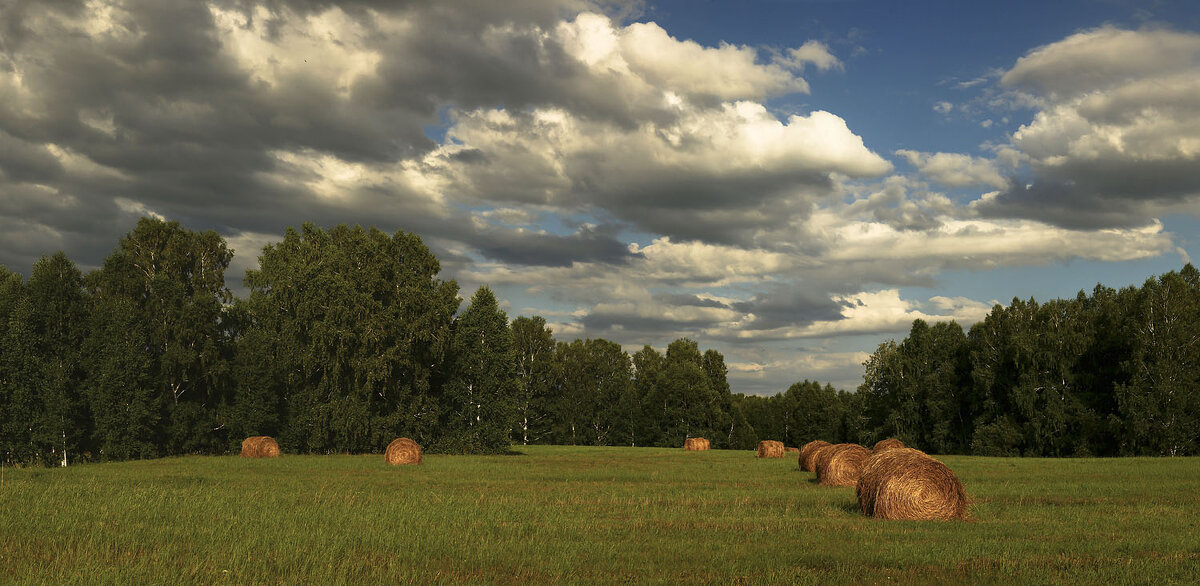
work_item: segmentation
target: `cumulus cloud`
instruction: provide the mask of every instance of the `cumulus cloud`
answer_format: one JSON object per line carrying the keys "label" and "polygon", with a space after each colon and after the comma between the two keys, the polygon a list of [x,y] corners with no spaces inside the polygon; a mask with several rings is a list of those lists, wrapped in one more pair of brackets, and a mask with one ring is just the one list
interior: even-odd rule
{"label": "cumulus cloud", "polygon": [[[589,120],[557,108],[518,113],[502,110],[459,112],[447,135],[450,143],[426,157],[424,164],[445,182],[441,190],[481,202],[519,203],[556,206],[584,211],[597,209],[647,232],[678,238],[727,243],[748,242],[758,230],[779,225],[806,214],[813,201],[832,192],[832,174],[865,177],[888,172],[890,164],[867,148],[839,117],[822,110],[780,121],[759,103],[743,101],[726,103],[717,108],[700,108],[678,98],[672,107],[675,115],[666,123],[648,122],[633,128]],[[474,161],[462,162],[452,156],[465,149],[480,153]]]}
{"label": "cumulus cloud", "polygon": [[742,355],[732,354],[726,358],[731,386],[741,392],[757,394],[774,394],[785,390],[791,383],[807,379],[830,383],[836,388],[853,390],[862,382],[862,365],[870,357],[866,351],[838,351],[816,346],[799,349],[775,350],[763,348]]}
{"label": "cumulus cloud", "polygon": [[1017,92],[1024,92],[1038,109],[1032,121],[1020,127],[1011,137],[1011,147],[1023,155],[1033,174],[1031,181],[1017,182],[993,198],[978,202],[977,211],[989,215],[1045,219],[1063,226],[1082,228],[1144,225],[1166,207],[1195,203],[1200,192],[1200,34],[1157,29],[1129,30],[1105,27],[1080,33],[1030,52],[1001,77],[1002,83]]}
{"label": "cumulus cloud", "polygon": [[815,40],[806,41],[801,47],[788,49],[785,53],[777,58],[776,62],[792,69],[802,70],[810,63],[822,71],[833,69],[843,69],[844,65],[837,57],[833,55],[826,44]]}
{"label": "cumulus cloud", "polygon": [[927,308],[922,303],[902,298],[897,288],[835,296],[833,300],[841,306],[839,316],[829,319],[821,319],[798,325],[779,325],[772,321],[761,323],[758,314],[751,314],[729,333],[712,330],[708,333],[719,336],[731,334],[736,338],[745,338],[758,340],[771,339],[824,338],[838,335],[896,333],[905,332],[914,320],[921,319],[929,322],[954,321],[965,327],[984,318],[995,302],[984,303],[964,298],[951,299],[939,296],[930,299]]}
{"label": "cumulus cloud", "polygon": [[948,219],[932,230],[918,232],[901,230],[883,223],[865,223],[849,221],[833,215],[824,214],[814,219],[815,229],[832,242],[828,262],[916,261],[928,266],[947,268],[993,267],[1012,264],[1043,263],[1079,258],[1107,261],[1133,260],[1152,257],[1174,249],[1172,237],[1159,222],[1139,228],[1094,230],[1075,230],[1054,227],[1040,222],[1022,220]]}
{"label": "cumulus cloud", "polygon": [[902,149],[895,152],[903,157],[923,175],[940,184],[951,188],[978,186],[990,186],[1001,190],[1008,185],[1007,179],[1002,175],[994,162],[990,160],[959,153],[928,153]]}
{"label": "cumulus cloud", "polygon": [[[419,233],[467,290],[486,282],[550,318],[560,339],[601,335],[635,347],[686,335],[722,344],[735,378],[756,390],[782,391],[787,377],[850,380],[866,356],[826,344],[842,335],[902,332],[913,318],[976,320],[987,303],[943,296],[902,297],[900,288],[930,286],[939,271],[1086,258],[1129,261],[1176,249],[1171,235],[1144,215],[1148,205],[1186,202],[1195,178],[1197,104],[1195,35],[1157,31],[1092,30],[1029,53],[1003,77],[1012,98],[1039,111],[988,159],[950,153],[898,151],[918,172],[899,176],[835,111],[772,111],[772,98],[813,91],[804,74],[846,67],[821,41],[770,49],[726,43],[704,44],[679,37],[658,24],[624,19],[637,3],[578,0],[448,0],[437,2],[290,0],[64,0],[0,4],[0,263],[19,269],[60,248],[86,267],[96,266],[140,215],[170,218],[197,229],[217,228],[237,252],[229,278],[235,285],[264,245],[303,221],[363,223]],[[967,207],[931,187],[994,189]],[[1008,184],[1000,168],[1029,165],[1035,181]],[[957,111],[948,101],[934,106],[943,113]]]}

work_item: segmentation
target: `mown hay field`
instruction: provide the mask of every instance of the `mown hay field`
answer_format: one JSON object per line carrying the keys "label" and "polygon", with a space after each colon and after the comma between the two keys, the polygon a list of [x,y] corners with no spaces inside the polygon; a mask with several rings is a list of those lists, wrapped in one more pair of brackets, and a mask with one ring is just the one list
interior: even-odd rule
{"label": "mown hay field", "polygon": [[382,456],[284,456],[278,459],[191,457],[50,469],[6,469],[0,495],[0,583],[612,583],[723,583],[982,582],[1093,583],[1200,582],[1200,459],[1025,459],[942,457],[964,483],[972,504],[967,522],[894,522],[862,516],[853,489],[818,486],[812,473],[799,471],[795,457],[762,460],[749,451],[537,446],[517,449],[517,456],[428,456],[417,466],[387,466]]}

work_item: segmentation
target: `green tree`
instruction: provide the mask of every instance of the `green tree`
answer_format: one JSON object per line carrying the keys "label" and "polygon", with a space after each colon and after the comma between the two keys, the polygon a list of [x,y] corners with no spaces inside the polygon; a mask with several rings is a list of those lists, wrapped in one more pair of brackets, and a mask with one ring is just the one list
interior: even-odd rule
{"label": "green tree", "polygon": [[1131,376],[1129,382],[1117,386],[1118,407],[1123,423],[1122,452],[1138,454],[1180,456],[1200,453],[1200,273],[1190,263],[1179,272],[1172,272],[1147,280],[1136,299],[1131,356],[1125,367]]}
{"label": "green tree", "polygon": [[664,356],[650,346],[646,345],[631,357],[633,367],[632,396],[637,399],[629,406],[633,408],[629,414],[632,439],[631,443],[647,446],[668,446],[663,435],[666,424],[668,406],[661,387],[664,365]]}
{"label": "green tree", "polygon": [[285,366],[275,359],[279,349],[272,346],[277,340],[263,327],[251,327],[250,310],[245,300],[238,300],[227,310],[226,319],[231,337],[236,341],[232,358],[234,387],[232,399],[225,405],[222,415],[230,430],[229,449],[237,449],[237,445],[246,437],[265,435],[275,437],[280,436],[284,422],[284,403],[282,399],[286,390],[284,382],[289,374]]}
{"label": "green tree", "polygon": [[759,435],[751,421],[751,416],[747,413],[754,411],[753,407],[748,407],[749,404],[761,402],[762,397],[748,396],[738,393],[731,396],[730,406],[731,430],[728,440],[727,449],[755,449],[759,440]]}
{"label": "green tree", "polygon": [[0,464],[12,464],[16,458],[14,450],[19,440],[17,419],[19,407],[14,406],[18,376],[9,369],[16,351],[12,346],[8,334],[15,307],[24,300],[25,293],[23,278],[0,264]]}
{"label": "green tree", "polygon": [[513,430],[513,439],[524,445],[543,441],[550,435],[553,412],[555,381],[559,376],[559,364],[555,359],[555,342],[551,330],[541,316],[528,317],[520,316],[510,324],[514,341],[514,358],[517,366],[516,409],[516,423]]}
{"label": "green tree", "polygon": [[1128,384],[1130,378],[1126,366],[1130,363],[1132,352],[1130,315],[1134,309],[1134,288],[1127,288],[1119,291],[1097,285],[1090,296],[1080,296],[1082,319],[1089,326],[1091,343],[1077,361],[1075,376],[1078,401],[1095,415],[1092,425],[1084,431],[1088,448],[1095,455],[1111,456],[1119,454],[1121,429],[1117,398],[1117,387]]}
{"label": "green tree", "polygon": [[557,353],[561,368],[561,396],[557,415],[561,426],[560,436],[574,445],[611,445],[625,442],[628,432],[623,426],[623,401],[632,383],[632,366],[629,357],[618,343],[602,339],[589,339],[557,344]]}
{"label": "green tree", "polygon": [[132,300],[116,296],[102,300],[95,306],[90,323],[90,334],[85,341],[88,375],[85,386],[94,426],[94,444],[101,460],[116,460],[162,456],[160,425],[165,397],[158,392],[159,383],[154,378],[152,359],[153,353],[149,351],[152,339],[143,320],[143,312]]}
{"label": "green tree", "polygon": [[0,448],[15,462],[45,462],[45,448],[40,427],[43,411],[39,362],[35,347],[32,323],[33,306],[21,289],[15,299],[8,299],[8,318],[2,343],[3,353],[0,357],[0,402],[4,409],[3,421],[4,425],[0,432],[3,444]]}
{"label": "green tree", "polygon": [[784,418],[784,432],[778,439],[788,445],[797,447],[814,440],[834,441],[841,438],[844,408],[836,390],[830,385],[823,386],[815,381],[804,380],[793,384],[783,394],[780,401]]}
{"label": "green tree", "polygon": [[713,378],[705,371],[703,358],[695,341],[684,338],[673,341],[668,347],[659,384],[664,404],[661,439],[666,446],[682,446],[687,437],[728,437],[726,414],[722,409],[721,398],[713,387]]}
{"label": "green tree", "polygon": [[[224,305],[233,299],[225,284],[224,273],[233,255],[216,231],[194,232],[177,223],[142,217],[132,232],[123,237],[100,269],[88,275],[86,282],[99,308],[128,303],[147,338],[139,351],[143,352],[151,370],[150,378],[163,408],[159,441],[167,453],[191,453],[221,451],[227,446],[223,423],[217,420],[218,406],[228,398],[228,341],[223,322]],[[123,347],[122,342],[108,340]]]}
{"label": "green tree", "polygon": [[448,381],[445,388],[443,412],[443,438],[438,445],[441,450],[470,453],[496,453],[507,449],[510,444],[509,436],[516,414],[517,371],[513,348],[513,338],[505,312],[500,309],[492,291],[484,285],[473,295],[469,307],[455,320],[448,365]]}
{"label": "green tree", "polygon": [[[968,337],[972,385],[976,400],[974,428],[971,443],[971,452],[980,455],[1020,455],[1024,440],[1018,424],[1012,420],[1015,408],[1011,394],[1019,375],[1016,363],[1016,354],[1013,344],[1014,331],[1021,326],[1017,311],[996,305],[985,319],[971,327]],[[1011,307],[1024,306],[1020,299],[1014,299]]]}
{"label": "green tree", "polygon": [[240,402],[244,411],[266,414],[273,413],[272,400],[281,406],[280,440],[287,450],[306,452],[377,452],[398,435],[408,436],[427,446],[439,439],[440,376],[451,336],[451,322],[460,302],[455,281],[439,281],[440,264],[417,235],[400,231],[390,236],[380,230],[340,225],[328,231],[307,223],[300,230],[288,229],[281,241],[264,247],[257,270],[247,271],[246,284],[251,292],[245,306],[245,340],[257,349],[252,363],[262,369],[243,368],[239,376]]}
{"label": "green tree", "polygon": [[53,454],[55,462],[65,462],[70,458],[78,458],[87,445],[91,419],[83,389],[85,376],[81,352],[87,327],[88,313],[81,272],[61,251],[51,256],[41,258],[34,264],[27,285],[28,298],[31,308],[30,321],[33,350],[38,366],[35,374],[40,406],[37,417],[34,421],[35,441],[47,455]]}
{"label": "green tree", "polygon": [[707,377],[710,389],[715,394],[711,424],[714,436],[711,440],[714,448],[728,448],[731,444],[734,431],[734,421],[731,414],[731,391],[727,379],[728,369],[721,353],[713,349],[705,350],[702,360],[702,367]]}
{"label": "green tree", "polygon": [[1022,327],[1017,329],[1014,341],[1016,352],[1017,383],[1011,391],[1017,420],[1023,423],[1026,449],[1035,455],[1054,456],[1086,455],[1090,453],[1087,447],[1087,430],[1092,428],[1097,418],[1079,399],[1076,377],[1079,359],[1092,344],[1090,326],[1083,320],[1082,303],[1075,300],[1053,300],[1039,306],[1032,301],[1024,307],[1033,314],[1021,317]]}

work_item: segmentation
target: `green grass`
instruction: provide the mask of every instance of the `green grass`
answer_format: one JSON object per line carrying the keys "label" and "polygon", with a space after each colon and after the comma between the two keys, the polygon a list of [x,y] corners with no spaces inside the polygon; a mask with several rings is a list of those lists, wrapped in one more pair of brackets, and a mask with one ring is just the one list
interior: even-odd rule
{"label": "green grass", "polygon": [[386,467],[381,456],[286,456],[277,460],[252,460],[235,457],[191,457],[50,469],[6,469],[0,495],[0,582],[31,583],[523,583],[565,582],[734,583],[984,582],[1061,583],[1200,582],[1200,459],[1022,459],[943,457],[964,483],[973,502],[969,522],[882,522],[860,515],[852,489],[821,487],[796,468],[795,459],[759,460],[750,452],[639,448],[528,447],[519,456],[427,456],[421,466]]}

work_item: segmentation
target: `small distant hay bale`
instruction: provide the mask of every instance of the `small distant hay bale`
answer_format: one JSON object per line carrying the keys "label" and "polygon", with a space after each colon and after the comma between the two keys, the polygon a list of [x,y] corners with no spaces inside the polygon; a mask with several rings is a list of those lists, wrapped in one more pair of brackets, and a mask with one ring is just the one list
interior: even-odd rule
{"label": "small distant hay bale", "polygon": [[866,463],[856,489],[861,509],[865,515],[881,519],[896,520],[948,520],[965,518],[968,502],[964,487],[950,469],[941,462],[918,450],[907,448],[897,448],[873,454]]}
{"label": "small distant hay bale", "polygon": [[847,443],[828,446],[820,450],[816,459],[815,471],[820,484],[828,486],[843,486],[850,487],[855,486],[858,482],[865,462],[871,454],[870,450],[860,445]]}
{"label": "small distant hay bale", "polygon": [[879,441],[872,447],[872,453],[877,453],[891,449],[902,448],[908,447],[900,440],[895,438],[890,438]]}
{"label": "small distant hay bale", "polygon": [[785,456],[784,443],[773,440],[764,440],[759,442],[756,456],[759,458],[782,458]]}
{"label": "small distant hay bale", "polygon": [[785,452],[788,453],[797,453],[800,451],[799,448],[793,447],[785,447]]}
{"label": "small distant hay bale", "polygon": [[815,471],[815,464],[818,452],[825,447],[831,446],[831,443],[823,440],[815,440],[805,444],[800,448],[798,458],[800,470],[811,472]]}
{"label": "small distant hay bale", "polygon": [[388,445],[385,451],[385,460],[388,465],[420,464],[422,460],[422,447],[410,438],[403,437],[394,440]]}
{"label": "small distant hay bale", "polygon": [[710,442],[705,438],[689,438],[685,439],[684,449],[688,451],[702,451],[710,449]]}
{"label": "small distant hay bale", "polygon": [[253,436],[245,439],[242,444],[241,451],[241,457],[252,458],[279,458],[281,453],[277,443],[274,439],[268,436]]}

